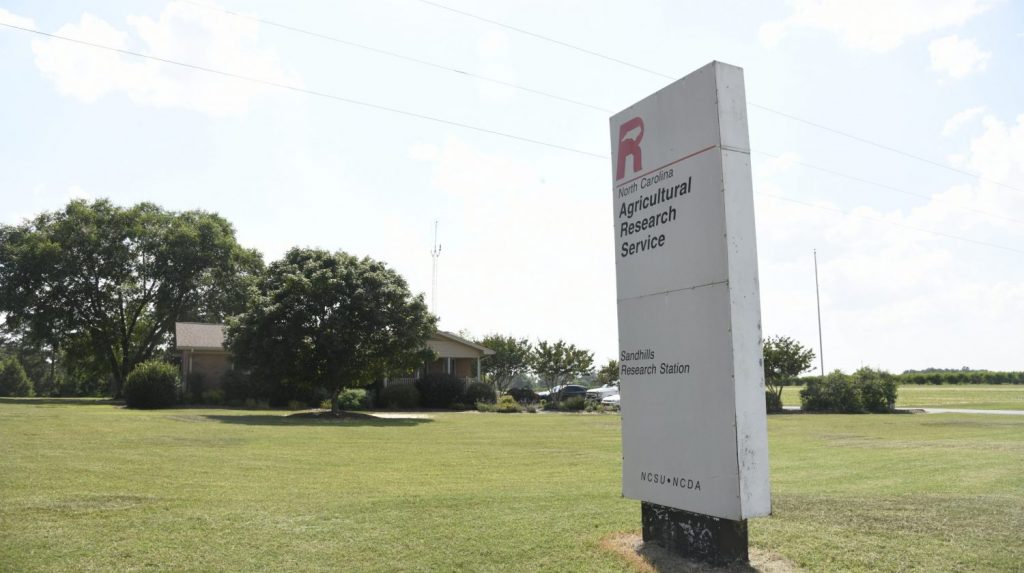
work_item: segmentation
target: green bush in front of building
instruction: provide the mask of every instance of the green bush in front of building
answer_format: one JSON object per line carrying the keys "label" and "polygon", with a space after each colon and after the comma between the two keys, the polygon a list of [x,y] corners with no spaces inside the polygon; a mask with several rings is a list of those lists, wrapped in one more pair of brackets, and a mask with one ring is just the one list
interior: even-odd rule
{"label": "green bush in front of building", "polygon": [[138,365],[127,377],[123,391],[126,405],[131,408],[166,408],[174,405],[177,399],[178,389],[178,370],[170,364],[161,361],[153,360]]}

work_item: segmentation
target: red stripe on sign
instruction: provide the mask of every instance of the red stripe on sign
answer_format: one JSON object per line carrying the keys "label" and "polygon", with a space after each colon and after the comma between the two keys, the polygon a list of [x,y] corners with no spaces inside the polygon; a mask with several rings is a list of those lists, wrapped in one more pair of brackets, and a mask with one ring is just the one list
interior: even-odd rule
{"label": "red stripe on sign", "polygon": [[626,185],[641,178],[688,159],[715,148],[719,146],[716,145],[712,145],[692,153],[642,174],[638,175],[631,179],[621,182],[615,184],[616,187]]}

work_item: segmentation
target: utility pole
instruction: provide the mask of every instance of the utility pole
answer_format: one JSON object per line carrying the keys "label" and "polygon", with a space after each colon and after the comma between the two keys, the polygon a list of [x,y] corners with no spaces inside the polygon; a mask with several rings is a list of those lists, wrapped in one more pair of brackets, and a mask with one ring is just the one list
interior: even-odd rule
{"label": "utility pole", "polygon": [[822,333],[821,322],[820,297],[820,293],[818,275],[818,265],[817,263],[816,248],[813,251],[814,260],[815,280],[817,307],[818,328],[819,338],[819,352],[821,375],[823,378],[825,375],[823,353]]}
{"label": "utility pole", "polygon": [[436,315],[438,314],[437,308],[438,270],[438,264],[441,251],[441,246],[438,242],[438,221],[435,219],[435,225],[434,246],[431,252],[433,264],[432,273],[431,307],[431,311]]}

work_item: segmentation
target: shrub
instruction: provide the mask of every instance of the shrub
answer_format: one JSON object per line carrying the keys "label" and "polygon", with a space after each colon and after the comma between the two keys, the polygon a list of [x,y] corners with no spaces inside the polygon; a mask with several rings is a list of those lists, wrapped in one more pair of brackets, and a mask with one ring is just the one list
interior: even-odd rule
{"label": "shrub", "polygon": [[418,391],[420,405],[426,408],[447,408],[451,404],[464,401],[465,385],[462,379],[450,374],[428,374],[415,381],[415,387]]}
{"label": "shrub", "polygon": [[802,408],[807,411],[851,413],[876,412],[882,413],[892,411],[897,395],[897,387],[894,376],[884,371],[862,368],[849,377],[839,371],[834,371],[821,380],[808,380],[807,386],[801,391]]}
{"label": "shrub", "polygon": [[155,359],[138,365],[127,377],[123,391],[126,405],[131,408],[163,408],[173,406],[176,400],[178,389],[178,370],[170,364]]}
{"label": "shrub", "polygon": [[543,409],[558,411],[583,411],[586,406],[586,399],[582,396],[573,396],[563,400],[553,401],[545,404]]}
{"label": "shrub", "polygon": [[202,392],[201,399],[202,403],[213,405],[222,405],[225,401],[225,394],[223,390],[217,389],[210,389]]}
{"label": "shrub", "polygon": [[466,404],[475,404],[480,402],[487,403],[496,403],[496,397],[495,392],[492,386],[486,383],[477,381],[472,383],[466,388],[464,400]]}
{"label": "shrub", "polygon": [[417,407],[420,402],[420,393],[414,385],[404,384],[400,385],[387,386],[381,389],[378,400],[380,404],[387,408],[394,409],[412,409]]}
{"label": "shrub", "polygon": [[230,401],[238,400],[243,401],[250,398],[255,399],[261,397],[260,387],[256,380],[250,375],[240,370],[233,369],[225,372],[222,378],[222,388],[225,394],[226,398]]}
{"label": "shrub", "polygon": [[804,411],[827,412],[858,413],[863,411],[863,406],[860,399],[860,393],[849,377],[837,370],[829,374],[819,381],[809,380],[805,388],[800,392],[802,407]]}
{"label": "shrub", "polygon": [[538,394],[529,388],[513,388],[508,391],[507,394],[513,397],[517,401],[522,404],[535,404],[539,402],[540,398]]}
{"label": "shrub", "polygon": [[[364,388],[348,388],[341,391],[338,397],[338,409],[343,410],[355,411],[358,410],[367,410],[372,407],[370,394]],[[327,400],[328,408],[331,402]]]}
{"label": "shrub", "polygon": [[287,409],[292,410],[301,410],[305,409],[308,405],[304,402],[299,400],[290,400],[287,405]]}
{"label": "shrub", "polygon": [[586,403],[585,397],[581,396],[575,396],[559,401],[561,406],[564,411],[581,411],[585,409]]}
{"label": "shrub", "polygon": [[783,404],[780,396],[770,391],[765,391],[766,405],[766,411],[769,413],[777,413],[783,411]]}
{"label": "shrub", "polygon": [[205,378],[203,374],[198,372],[192,372],[187,375],[186,380],[187,394],[184,398],[193,403],[204,403],[204,398]]}
{"label": "shrub", "polygon": [[516,401],[511,395],[503,395],[496,403],[492,402],[476,402],[476,408],[480,411],[485,412],[508,413],[519,413],[524,411],[523,406]]}
{"label": "shrub", "polygon": [[33,387],[32,383],[19,360],[16,358],[12,357],[0,362],[0,396],[25,397],[33,395]]}
{"label": "shrub", "polygon": [[266,400],[260,400],[253,398],[248,398],[243,401],[235,401],[238,405],[247,409],[254,410],[265,410],[270,408],[269,402]]}
{"label": "shrub", "polygon": [[870,412],[881,413],[893,411],[897,395],[897,385],[894,376],[888,372],[865,367],[860,369],[853,374],[853,378],[861,393],[861,400],[864,409]]}
{"label": "shrub", "polygon": [[501,400],[496,403],[496,411],[499,413],[515,413],[522,412],[523,408],[515,399],[510,396],[503,396]]}

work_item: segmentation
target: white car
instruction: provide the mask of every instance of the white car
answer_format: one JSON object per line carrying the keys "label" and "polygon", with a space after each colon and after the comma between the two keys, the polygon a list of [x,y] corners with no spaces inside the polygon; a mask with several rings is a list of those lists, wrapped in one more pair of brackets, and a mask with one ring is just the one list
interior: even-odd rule
{"label": "white car", "polygon": [[613,385],[604,385],[604,386],[587,390],[586,395],[587,399],[599,402],[605,398],[612,395],[617,395],[619,391],[618,387]]}
{"label": "white car", "polygon": [[615,409],[620,409],[620,395],[617,393],[606,397],[601,400],[601,403],[606,406]]}
{"label": "white car", "polygon": [[548,390],[537,392],[539,399],[547,400],[551,395],[557,395],[563,386],[561,385],[557,385]]}

